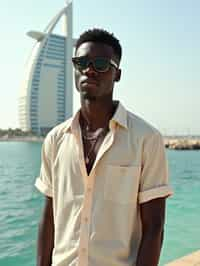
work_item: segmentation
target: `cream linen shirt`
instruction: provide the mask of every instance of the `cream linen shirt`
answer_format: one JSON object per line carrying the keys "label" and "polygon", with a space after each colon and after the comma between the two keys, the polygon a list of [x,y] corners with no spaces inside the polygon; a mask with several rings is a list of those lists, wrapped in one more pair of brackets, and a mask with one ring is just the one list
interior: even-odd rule
{"label": "cream linen shirt", "polygon": [[83,147],[79,122],[79,111],[74,117],[55,127],[47,136],[43,144],[41,172],[35,183],[36,187],[45,195],[53,198],[53,210],[55,229],[54,248],[52,258],[52,266],[136,266],[136,260],[142,234],[140,211],[140,204],[156,198],[170,196],[172,191],[168,183],[168,177],[164,146],[162,138],[159,132],[140,118],[129,112],[119,103],[118,107],[109,124],[110,129],[100,148],[89,176],[87,174],[84,158]]}

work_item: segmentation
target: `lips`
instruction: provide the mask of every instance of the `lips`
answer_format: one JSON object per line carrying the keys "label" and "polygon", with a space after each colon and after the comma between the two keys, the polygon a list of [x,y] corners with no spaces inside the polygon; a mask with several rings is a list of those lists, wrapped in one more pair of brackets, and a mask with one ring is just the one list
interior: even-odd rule
{"label": "lips", "polygon": [[81,81],[81,85],[87,84],[90,85],[96,85],[97,87],[98,84],[96,80],[92,79],[86,79]]}

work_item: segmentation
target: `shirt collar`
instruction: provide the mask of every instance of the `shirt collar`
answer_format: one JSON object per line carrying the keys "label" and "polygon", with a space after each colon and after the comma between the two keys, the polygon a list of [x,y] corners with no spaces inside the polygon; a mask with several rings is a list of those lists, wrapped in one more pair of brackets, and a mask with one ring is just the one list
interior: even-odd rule
{"label": "shirt collar", "polygon": [[[110,121],[110,127],[112,127],[112,123],[117,124],[127,129],[127,111],[123,105],[119,102],[116,103],[118,103],[117,108],[113,116]],[[65,132],[67,132],[71,129],[72,133],[73,132],[77,131],[79,127],[79,123],[80,109],[76,112],[76,114],[69,120],[69,124],[68,122],[65,129]]]}
{"label": "shirt collar", "polygon": [[80,108],[75,114],[68,122],[66,126],[64,131],[67,132],[71,130],[73,132],[77,131],[79,127],[79,122]]}
{"label": "shirt collar", "polygon": [[116,110],[111,120],[111,122],[115,122],[113,123],[118,124],[123,127],[127,129],[128,128],[127,123],[127,112],[124,106],[119,102],[118,101],[118,105]]}

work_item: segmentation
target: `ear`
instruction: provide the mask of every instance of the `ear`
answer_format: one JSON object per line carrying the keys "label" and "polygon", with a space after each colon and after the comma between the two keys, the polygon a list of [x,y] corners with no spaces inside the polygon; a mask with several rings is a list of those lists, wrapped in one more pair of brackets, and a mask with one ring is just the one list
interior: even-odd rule
{"label": "ear", "polygon": [[116,82],[120,81],[121,77],[121,69],[117,69],[115,76],[115,80]]}

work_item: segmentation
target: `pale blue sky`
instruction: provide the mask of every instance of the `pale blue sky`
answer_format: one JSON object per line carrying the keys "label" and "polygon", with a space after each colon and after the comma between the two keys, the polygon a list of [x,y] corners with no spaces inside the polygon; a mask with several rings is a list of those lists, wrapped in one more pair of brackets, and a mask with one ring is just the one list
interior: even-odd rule
{"label": "pale blue sky", "polygon": [[[82,31],[92,27],[101,27],[113,32],[120,40],[123,48],[122,71],[122,78],[120,83],[116,84],[114,97],[119,99],[131,110],[151,123],[165,134],[200,134],[200,72],[200,0],[169,0],[165,1],[159,0],[127,0],[119,1],[109,0],[93,1],[74,0],[74,37],[79,36]],[[0,52],[1,63],[0,68],[1,77],[0,118],[0,128],[18,127],[18,100],[20,85],[23,78],[25,63],[34,43],[24,34],[31,29],[42,31],[51,19],[64,5],[64,0],[21,0],[19,1],[2,1],[0,11],[0,29],[1,33]],[[76,93],[74,103],[77,110],[79,100]]]}

